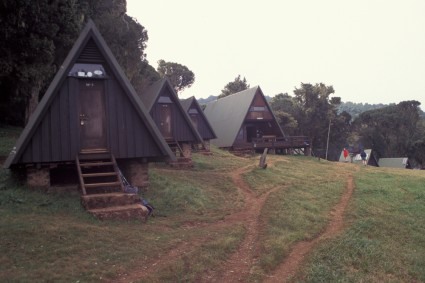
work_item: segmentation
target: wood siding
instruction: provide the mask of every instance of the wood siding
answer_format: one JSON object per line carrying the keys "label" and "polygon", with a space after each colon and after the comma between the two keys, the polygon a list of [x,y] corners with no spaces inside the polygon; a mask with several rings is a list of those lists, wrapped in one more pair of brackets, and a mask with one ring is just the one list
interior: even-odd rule
{"label": "wood siding", "polygon": [[[46,112],[24,152],[19,163],[32,163],[73,161],[80,150],[78,110],[78,83],[79,79],[68,77],[64,82]],[[103,80],[105,84],[106,100],[106,114],[109,148],[114,154],[116,158],[126,158],[153,157],[163,155],[157,144],[143,122],[123,90],[115,80],[110,79],[108,80]]]}
{"label": "wood siding", "polygon": [[[188,113],[189,116],[192,120],[192,116],[195,116],[197,121],[196,126],[196,128],[203,140],[207,140],[214,139],[215,137],[205,117],[198,112],[203,110],[197,108],[195,104],[195,102],[193,102],[189,108]],[[191,114],[190,113],[192,109],[195,113]]]}
{"label": "wood siding", "polygon": [[157,126],[160,127],[159,122],[160,124],[160,119],[161,103],[157,103],[160,96],[167,96],[171,99],[172,103],[169,104],[171,108],[171,121],[172,133],[175,140],[179,142],[195,142],[198,140],[193,133],[188,122],[184,117],[181,108],[177,107],[175,103],[181,103],[175,101],[171,95],[168,90],[164,90],[158,98],[150,113]]}
{"label": "wood siding", "polygon": [[107,100],[107,114],[109,139],[110,147],[116,158],[152,157],[163,155],[161,151],[153,137],[150,133],[142,120],[118,83],[114,80],[107,80],[107,87],[108,91]]}

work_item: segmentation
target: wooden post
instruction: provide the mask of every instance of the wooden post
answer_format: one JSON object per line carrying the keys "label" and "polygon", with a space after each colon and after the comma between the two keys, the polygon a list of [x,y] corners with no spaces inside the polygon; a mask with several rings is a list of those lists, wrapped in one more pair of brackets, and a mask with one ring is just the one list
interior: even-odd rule
{"label": "wooden post", "polygon": [[266,159],[267,155],[268,148],[265,148],[261,157],[260,156],[260,160],[259,167],[260,167],[264,169],[268,168],[267,167]]}

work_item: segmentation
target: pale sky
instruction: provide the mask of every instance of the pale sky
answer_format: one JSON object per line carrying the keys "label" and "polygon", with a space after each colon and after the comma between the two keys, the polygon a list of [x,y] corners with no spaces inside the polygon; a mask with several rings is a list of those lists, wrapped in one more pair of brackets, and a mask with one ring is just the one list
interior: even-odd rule
{"label": "pale sky", "polygon": [[335,94],[345,102],[368,103],[396,103],[406,100],[416,100],[422,103],[421,108],[425,110],[425,0],[359,0],[355,1],[335,0],[218,0],[211,1],[193,0],[127,0],[127,14],[136,19],[148,32],[149,39],[145,51],[148,61],[156,69],[158,60],[162,59],[168,62],[174,62],[187,66],[195,75],[195,83],[179,95],[182,99],[188,97],[205,98],[211,95],[219,95],[226,84],[232,81],[239,75],[246,78],[251,87],[259,85],[265,95],[271,96],[286,92],[291,95],[296,87],[302,83],[321,83],[334,86]]}

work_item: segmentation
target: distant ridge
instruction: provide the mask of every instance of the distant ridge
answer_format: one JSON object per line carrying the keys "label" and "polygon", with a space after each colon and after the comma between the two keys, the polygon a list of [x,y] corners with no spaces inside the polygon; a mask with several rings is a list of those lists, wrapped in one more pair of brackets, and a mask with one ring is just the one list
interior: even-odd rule
{"label": "distant ridge", "polygon": [[[341,103],[338,108],[339,113],[345,111],[351,115],[354,120],[357,116],[366,111],[371,110],[377,109],[385,107],[392,105],[394,105],[394,103],[390,104],[386,104],[378,103],[380,104],[358,103],[354,103],[349,101],[347,102],[341,102]],[[216,96],[210,95],[209,97],[205,98],[197,98],[198,104],[203,105],[218,98],[218,96]],[[269,103],[272,98],[274,97],[266,96],[265,97]],[[421,111],[420,116],[425,119],[425,112]]]}
{"label": "distant ridge", "polygon": [[[210,95],[209,97],[205,98],[197,98],[198,103],[202,105],[203,104],[205,104],[211,101],[217,100],[218,96],[216,96]],[[266,100],[269,102],[272,98],[272,97],[265,95]]]}

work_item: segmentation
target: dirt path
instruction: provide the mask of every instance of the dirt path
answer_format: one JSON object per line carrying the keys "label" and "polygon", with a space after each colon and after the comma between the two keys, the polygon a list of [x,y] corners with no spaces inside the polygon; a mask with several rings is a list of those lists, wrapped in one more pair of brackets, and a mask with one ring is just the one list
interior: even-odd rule
{"label": "dirt path", "polygon": [[[252,267],[254,266],[258,248],[258,237],[261,230],[260,213],[269,194],[281,188],[275,188],[260,196],[255,195],[248,185],[243,179],[243,174],[250,171],[258,163],[250,164],[229,174],[238,190],[243,195],[245,206],[241,211],[227,216],[224,220],[211,224],[199,223],[201,224],[191,224],[186,227],[188,229],[198,229],[204,227],[208,227],[208,229],[220,229],[234,225],[244,224],[246,232],[244,239],[238,248],[223,265],[219,270],[210,270],[205,272],[199,280],[199,282],[246,282]],[[265,282],[285,282],[293,276],[303,261],[305,255],[320,241],[326,238],[335,237],[343,228],[343,215],[353,192],[354,188],[352,175],[348,179],[347,187],[339,202],[333,209],[331,213],[332,218],[325,231],[319,236],[311,241],[306,241],[297,243],[290,254],[282,264]],[[167,253],[151,260],[151,263],[130,274],[125,274],[113,282],[132,282],[145,278],[179,259],[185,254],[190,252],[211,239],[204,238],[180,243],[176,248],[171,250]],[[272,160],[268,160],[268,166],[273,166]]]}
{"label": "dirt path", "polygon": [[224,268],[219,271],[213,272],[208,272],[203,278],[202,282],[245,282],[245,280],[249,274],[251,269],[254,264],[257,247],[257,240],[261,225],[259,216],[262,208],[270,193],[276,190],[277,188],[269,191],[261,196],[256,196],[251,190],[249,186],[243,179],[243,174],[249,171],[249,169],[254,166],[250,165],[236,171],[231,174],[232,179],[239,191],[243,194],[245,202],[245,206],[242,211],[229,216],[224,220],[229,226],[238,223],[242,223],[246,230],[245,238],[237,250],[227,261]]}
{"label": "dirt path", "polygon": [[324,239],[334,237],[342,231],[344,223],[343,220],[343,216],[350,199],[354,190],[353,177],[349,176],[346,189],[339,202],[333,209],[331,213],[332,218],[325,231],[318,237],[310,241],[305,241],[297,243],[290,254],[277,270],[267,280],[263,281],[267,283],[278,282],[286,282],[294,275],[298,268],[302,263],[303,259],[318,242]]}

